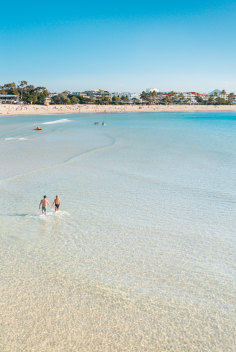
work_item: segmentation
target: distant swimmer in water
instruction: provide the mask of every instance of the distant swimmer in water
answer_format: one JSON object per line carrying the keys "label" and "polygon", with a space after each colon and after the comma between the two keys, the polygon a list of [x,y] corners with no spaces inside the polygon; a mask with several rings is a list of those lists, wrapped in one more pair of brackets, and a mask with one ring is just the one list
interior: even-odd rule
{"label": "distant swimmer in water", "polygon": [[50,203],[48,201],[46,195],[44,195],[44,198],[40,201],[39,206],[39,210],[42,205],[42,214],[46,215],[47,209],[47,205],[49,205],[51,209]]}
{"label": "distant swimmer in water", "polygon": [[105,122],[103,120],[102,125],[103,126],[105,126]]}
{"label": "distant swimmer in water", "polygon": [[59,196],[57,195],[56,194],[56,199],[55,197],[53,204],[52,202],[52,207],[55,203],[55,212],[60,210],[61,205],[61,201]]}
{"label": "distant swimmer in water", "polygon": [[98,125],[98,122],[94,122],[94,125]]}

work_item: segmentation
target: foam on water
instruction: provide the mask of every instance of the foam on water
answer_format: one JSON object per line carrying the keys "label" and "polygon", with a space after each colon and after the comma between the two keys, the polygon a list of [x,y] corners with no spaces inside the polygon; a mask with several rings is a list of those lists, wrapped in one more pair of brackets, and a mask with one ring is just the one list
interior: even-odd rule
{"label": "foam on water", "polygon": [[[71,121],[62,128],[58,126],[26,143],[2,143],[0,176],[1,182],[0,192],[4,203],[1,209],[0,236],[2,259],[0,270],[0,292],[3,303],[1,310],[3,337],[1,351],[93,351],[166,352],[233,351],[235,347],[234,334],[235,294],[235,231],[236,225],[234,213],[236,201],[235,172],[236,166],[236,117],[234,113],[144,114],[67,116]],[[0,138],[11,137],[13,121],[15,133],[31,127],[40,117],[5,119]],[[51,205],[57,193],[61,197],[63,210],[56,213],[49,208],[46,216],[39,213],[38,204],[45,193]],[[93,121],[106,121],[106,130],[94,128]]]}
{"label": "foam on water", "polygon": [[66,123],[72,121],[68,119],[61,119],[59,120],[44,122],[41,124],[43,125],[49,125],[62,123]]}
{"label": "foam on water", "polygon": [[8,137],[4,139],[6,140],[4,141],[8,141],[17,140],[22,141],[29,140],[27,138],[23,137]]}
{"label": "foam on water", "polygon": [[[52,211],[48,211],[48,209],[46,215],[44,214],[35,215],[29,214],[23,214],[19,216],[23,216],[24,216],[29,219],[45,219],[45,220],[57,217],[60,218],[69,217],[70,215],[70,213],[66,211],[58,211],[56,212]],[[20,215],[16,215],[18,216]]]}

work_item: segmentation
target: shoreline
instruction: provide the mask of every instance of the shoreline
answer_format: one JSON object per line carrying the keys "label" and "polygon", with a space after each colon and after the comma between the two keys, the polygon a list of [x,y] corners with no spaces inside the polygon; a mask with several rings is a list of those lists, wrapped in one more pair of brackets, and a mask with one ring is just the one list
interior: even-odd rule
{"label": "shoreline", "polygon": [[236,105],[121,105],[92,105],[86,104],[82,105],[51,105],[47,106],[41,105],[20,105],[0,104],[0,115],[4,116],[17,115],[35,115],[58,114],[88,113],[113,113],[136,112],[202,112],[212,112],[219,111],[217,112],[230,111],[236,111]]}

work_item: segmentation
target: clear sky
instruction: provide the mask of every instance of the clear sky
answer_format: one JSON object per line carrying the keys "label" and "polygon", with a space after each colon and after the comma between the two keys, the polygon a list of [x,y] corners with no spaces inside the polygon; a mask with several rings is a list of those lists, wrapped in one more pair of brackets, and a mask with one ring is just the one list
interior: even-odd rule
{"label": "clear sky", "polygon": [[231,0],[165,1],[154,0],[144,1],[85,1],[57,1],[53,0],[29,1],[12,0],[1,2],[0,8],[0,84],[13,81],[25,80],[32,84],[46,86],[52,91],[70,90],[75,91],[97,88],[108,89],[113,91],[122,90],[138,92],[148,87],[155,87],[161,90],[172,90],[183,91],[194,90],[207,92],[217,88],[236,92],[236,2]]}

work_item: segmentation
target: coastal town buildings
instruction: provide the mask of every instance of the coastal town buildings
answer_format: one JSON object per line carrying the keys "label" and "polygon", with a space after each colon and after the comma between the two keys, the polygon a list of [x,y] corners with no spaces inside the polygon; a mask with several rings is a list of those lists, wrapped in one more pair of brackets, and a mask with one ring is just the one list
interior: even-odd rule
{"label": "coastal town buildings", "polygon": [[[197,102],[196,98],[201,95],[199,94],[201,93],[193,92],[186,92],[182,93],[184,97],[185,100],[191,104],[197,103]],[[179,94],[181,94],[180,92]]]}
{"label": "coastal town buildings", "polygon": [[109,98],[111,97],[111,93],[109,91],[98,89],[100,90],[88,90],[83,92],[83,94],[87,95],[88,97],[96,99],[96,98],[101,97],[109,97]]}
{"label": "coastal town buildings", "polygon": [[76,96],[92,98],[94,99],[103,97],[107,97],[111,98],[112,96],[112,95],[109,91],[100,89],[96,90],[88,90],[81,92],[72,92],[71,95],[75,95]]}
{"label": "coastal town buildings", "polygon": [[105,105],[110,104],[119,105],[132,104],[155,105],[167,105],[171,104],[192,105],[225,105],[236,104],[236,95],[232,92],[226,92],[223,88],[223,90],[216,89],[208,93],[202,93],[194,91],[161,91],[157,88],[147,88],[139,93],[127,91],[112,91],[101,89],[89,89],[82,91],[73,91],[65,90],[61,92],[50,91],[45,87],[35,87],[31,84],[27,84],[27,81],[22,81],[20,86],[13,82],[0,85],[0,104],[43,104],[47,105],[51,104],[55,105],[66,104],[70,105],[81,104],[90,104]]}
{"label": "coastal town buildings", "polygon": [[139,93],[123,92],[113,92],[111,93],[113,98],[113,96],[115,96],[120,98],[125,97],[130,100],[134,99],[138,99],[140,98],[140,94]]}
{"label": "coastal town buildings", "polygon": [[[219,98],[226,100],[228,99],[228,95],[225,91],[215,90],[213,92],[207,93],[201,93],[193,91],[189,92],[173,92],[175,91],[167,92],[161,92],[156,88],[146,88],[145,94],[157,93],[155,100],[155,104],[159,104],[164,99],[169,96],[173,97],[172,98],[172,103],[193,104],[200,104],[208,101],[210,97],[214,100],[213,101]],[[140,93],[136,93],[125,91],[116,91],[110,92],[106,90],[98,89],[100,90],[88,90],[81,92],[74,92],[70,94],[73,95],[85,98],[100,99],[106,97],[112,99],[113,97],[117,97],[121,99],[124,97],[129,100],[122,102],[126,104],[140,102],[144,104],[148,102],[141,98],[142,94]],[[234,103],[234,101],[231,102]]]}
{"label": "coastal town buildings", "polygon": [[221,91],[217,89],[209,93],[209,96],[215,97],[219,97],[223,99],[227,99],[228,95],[225,91]]}

